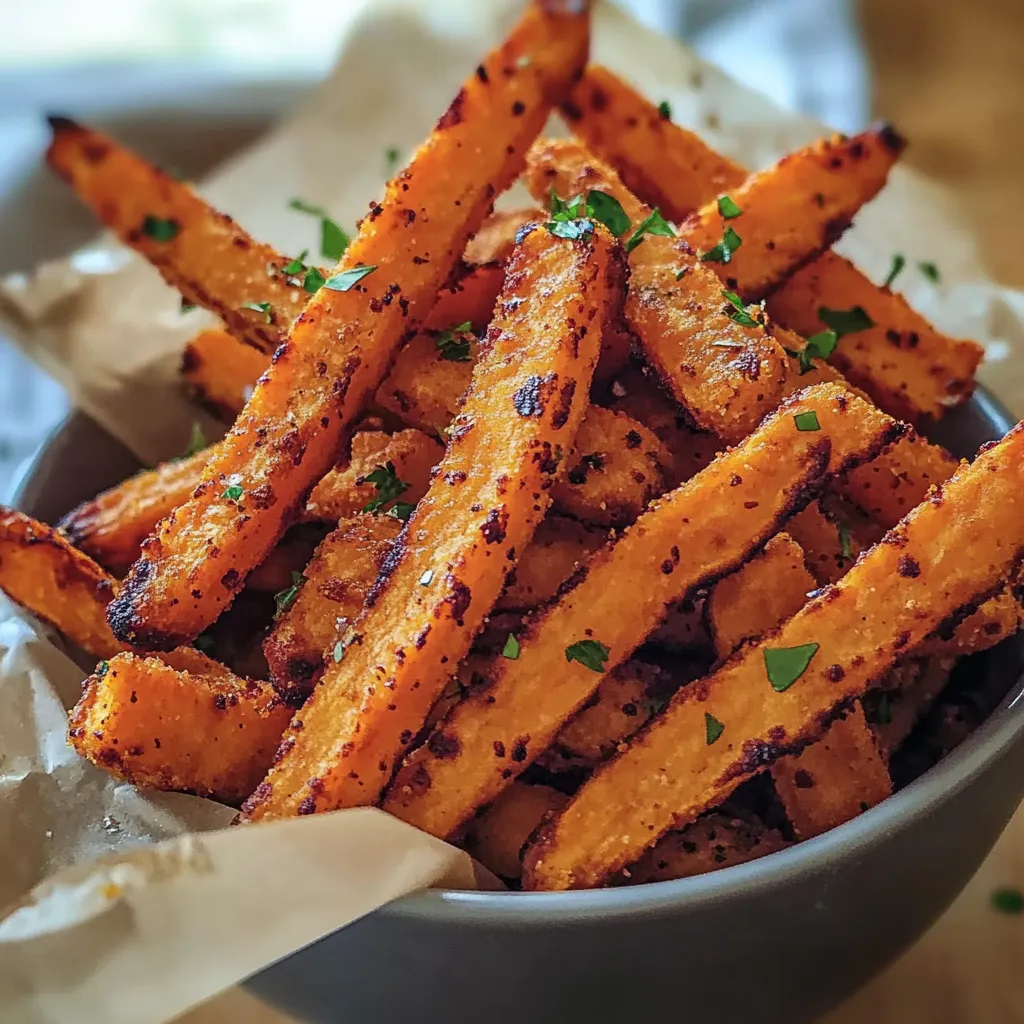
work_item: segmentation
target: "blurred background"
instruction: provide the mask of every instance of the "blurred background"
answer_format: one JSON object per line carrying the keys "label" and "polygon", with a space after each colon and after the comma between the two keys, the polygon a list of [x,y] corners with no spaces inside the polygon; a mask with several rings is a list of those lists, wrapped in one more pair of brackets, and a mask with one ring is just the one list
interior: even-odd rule
{"label": "blurred background", "polygon": [[[953,188],[976,231],[990,273],[1005,284],[1024,285],[1018,160],[1024,146],[1015,131],[1024,121],[1024,76],[1019,54],[1024,35],[1023,0],[974,0],[969,4],[931,0],[618,0],[644,21],[684,38],[705,57],[788,108],[807,113],[839,129],[854,131],[874,115],[889,118],[912,140],[906,160]],[[225,90],[244,93],[253,113],[234,138],[211,118],[196,125],[196,151],[210,149],[210,132],[227,153],[268,117],[287,108],[304,86],[326,72],[346,25],[369,0],[339,0],[308,6],[269,0],[53,0],[0,0],[0,204],[35,163],[43,137],[39,109],[135,107],[170,90],[186,95],[193,81],[219,81]],[[0,340],[0,494],[67,405],[62,392]],[[9,201],[4,221],[8,245],[0,237],[0,274],[22,269],[79,241],[69,213],[68,239],[35,239]],[[428,0],[433,14],[445,8],[442,0]],[[159,137],[146,150],[159,158]]]}

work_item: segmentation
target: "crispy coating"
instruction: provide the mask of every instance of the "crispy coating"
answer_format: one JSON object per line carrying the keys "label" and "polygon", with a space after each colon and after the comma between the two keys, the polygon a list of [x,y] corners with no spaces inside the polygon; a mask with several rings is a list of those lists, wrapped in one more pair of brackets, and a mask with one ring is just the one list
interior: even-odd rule
{"label": "crispy coating", "polygon": [[[821,307],[840,310],[862,307],[872,322],[870,328],[845,336],[830,360],[890,415],[912,421],[940,418],[950,407],[964,402],[973,390],[973,377],[983,352],[975,342],[948,338],[912,309],[900,295],[876,285],[837,254],[826,252],[805,268],[797,270],[767,302],[769,316],[805,337],[825,329],[818,312]],[[717,196],[742,186],[748,171],[711,149],[701,138],[661,116],[656,106],[603,66],[590,64],[563,109],[572,129],[591,150],[614,167],[631,192],[678,224]]]}
{"label": "crispy coating", "polygon": [[183,351],[180,372],[189,392],[206,411],[223,422],[230,423],[241,410],[251,393],[256,381],[269,365],[269,357],[262,351],[239,341],[226,331],[218,328],[202,330],[187,343]]}
{"label": "crispy coating", "polygon": [[[931,499],[920,505],[847,573],[757,646],[744,648],[712,676],[678,693],[665,713],[589,781],[560,816],[533,841],[524,858],[524,886],[535,889],[563,889],[596,886],[631,862],[669,829],[681,827],[721,801],[740,783],[814,742],[899,656],[951,621],[961,618],[999,589],[1024,557],[1024,524],[1014,512],[1024,475],[1024,426],[1018,425],[1003,441],[981,453],[973,465],[965,466]],[[764,649],[789,649],[816,643],[808,667],[780,693],[767,677]],[[706,739],[706,714],[725,726],[718,741],[709,745]]]}
{"label": "crispy coating", "polygon": [[504,264],[513,251],[516,237],[521,228],[529,224],[542,223],[549,219],[545,209],[534,206],[505,211],[493,211],[476,234],[472,237],[467,245],[463,258],[468,265],[477,265],[493,263]]}
{"label": "crispy coating", "polygon": [[554,489],[553,498],[557,509],[596,526],[622,526],[634,521],[651,499],[665,490],[664,478],[659,465],[668,459],[657,436],[624,413],[591,405],[578,433],[568,471]]}
{"label": "crispy coating", "polygon": [[[146,649],[167,649],[194,638],[228,605],[336,457],[343,436],[384,377],[406,332],[425,317],[456,265],[469,237],[485,219],[495,194],[511,183],[523,165],[525,150],[586,59],[590,16],[587,8],[559,9],[533,2],[504,44],[484,58],[482,75],[474,71],[405,170],[390,182],[382,204],[374,204],[336,269],[334,286],[325,286],[310,299],[227,437],[212,449],[201,486],[150,538],[109,611],[115,636]],[[529,53],[528,65],[517,59]]]}
{"label": "crispy coating", "polygon": [[150,534],[157,523],[185,501],[200,483],[207,456],[206,450],[188,457],[163,463],[152,470],[143,471],[78,506],[59,521],[58,528],[72,544],[113,573],[119,574],[133,563],[139,555],[142,543]]}
{"label": "crispy coating", "polygon": [[680,234],[698,251],[709,254],[721,241],[728,228],[743,240],[727,260],[709,261],[706,265],[715,270],[725,285],[748,302],[759,302],[794,271],[831,247],[849,226],[855,213],[882,188],[905,143],[889,125],[879,125],[851,137],[833,136],[786,155],[772,167],[755,174],[728,193],[741,212],[727,219],[712,199],[680,225]]}
{"label": "crispy coating", "polygon": [[520,851],[546,814],[557,812],[567,803],[568,796],[546,785],[532,785],[518,781],[502,793],[496,801],[471,823],[465,839],[465,847],[478,861],[501,878],[509,880],[518,879],[521,873]]}
{"label": "crispy coating", "polygon": [[[853,564],[860,553],[876,539],[870,529],[861,525],[854,510],[835,519],[825,514],[823,507],[824,502],[813,503],[792,519],[787,528],[802,550],[805,563],[813,578],[812,585],[807,590],[814,589],[814,584],[825,584],[834,582],[843,576]],[[840,524],[845,527],[849,553],[844,554],[843,536],[840,531]]]}
{"label": "crispy coating", "polygon": [[114,637],[106,621],[106,606],[117,591],[118,583],[90,558],[72,546],[60,532],[13,509],[0,506],[0,588],[14,602],[57,629],[85,652],[99,658],[108,658],[124,648]]}
{"label": "crispy coating", "polygon": [[83,693],[70,718],[69,742],[80,754],[117,777],[141,787],[195,793],[236,807],[254,789],[272,761],[290,713],[267,684],[244,680],[197,651],[184,648],[157,658],[121,653],[104,663],[83,683]]}
{"label": "crispy coating", "polygon": [[[344,465],[330,470],[314,488],[306,504],[304,519],[334,521],[356,514],[381,495],[376,483],[366,481],[375,470],[391,464],[395,476],[408,487],[397,496],[400,502],[416,504],[427,491],[431,471],[442,459],[443,448],[434,438],[416,430],[408,429],[390,435],[382,431],[360,431],[353,436],[349,459]],[[387,511],[388,503],[380,511]]]}
{"label": "crispy coating", "polygon": [[641,884],[690,877],[751,861],[786,848],[789,844],[779,832],[755,820],[736,817],[717,811],[704,816],[677,832],[670,832],[645,852],[637,863],[623,872],[624,878],[616,880],[621,884]]}
{"label": "crispy coating", "polygon": [[338,528],[325,538],[306,567],[294,601],[277,617],[263,647],[276,691],[294,707],[300,707],[322,674],[325,664],[333,661],[337,642],[347,639],[349,628],[361,613],[366,595],[376,581],[402,525],[395,518],[358,514],[340,522]]}
{"label": "crispy coating", "polygon": [[[903,659],[882,681],[880,686],[865,697],[865,709],[879,749],[888,761],[945,688],[955,661],[954,657],[935,656]],[[884,714],[880,713],[881,701],[884,697],[886,710]]]}
{"label": "crispy coating", "polygon": [[561,586],[582,562],[607,541],[607,532],[589,527],[566,516],[548,515],[538,527],[531,542],[508,577],[505,588],[495,607],[497,611],[533,609],[545,605],[555,598]]}
{"label": "crispy coating", "polygon": [[[582,568],[574,588],[525,626],[518,659],[498,659],[485,693],[465,699],[400,771],[385,800],[385,809],[436,836],[451,836],[479,806],[487,804],[551,744],[563,724],[587,702],[605,674],[627,659],[659,623],[666,607],[744,564],[826,483],[829,467],[870,457],[900,431],[897,423],[829,384],[791,399],[743,444],[720,455],[704,472],[657,502],[611,546],[600,551]],[[602,645],[608,661],[598,660],[603,670],[567,659],[566,648],[587,639]],[[814,432],[797,431],[792,416],[814,410],[822,430]],[[634,578],[638,566],[652,567],[642,589],[623,588],[622,580]]]}
{"label": "crispy coating", "polygon": [[[587,406],[592,373],[598,357],[602,322],[614,315],[621,293],[611,264],[620,256],[611,236],[599,226],[578,240],[565,240],[539,228],[523,237],[509,262],[505,287],[445,456],[424,499],[417,506],[346,645],[343,659],[327,667],[320,684],[300,713],[302,728],[288,730],[289,748],[245,808],[251,820],[376,803],[396,767],[499,597],[507,574],[548,509],[550,497]],[[431,746],[445,757],[453,754],[434,738]]]}
{"label": "crispy coating", "polygon": [[290,529],[262,563],[251,573],[247,581],[247,589],[273,594],[286,589],[293,584],[293,573],[301,573],[312,557],[315,550],[324,537],[326,527],[319,524],[301,524]]}

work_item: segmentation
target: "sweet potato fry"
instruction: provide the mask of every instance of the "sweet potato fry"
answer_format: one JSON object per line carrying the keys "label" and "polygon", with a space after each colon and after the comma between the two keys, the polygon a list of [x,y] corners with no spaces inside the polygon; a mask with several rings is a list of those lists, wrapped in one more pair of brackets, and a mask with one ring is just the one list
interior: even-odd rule
{"label": "sweet potato fry", "polygon": [[275,689],[293,707],[299,707],[312,690],[327,663],[333,659],[336,647],[361,612],[366,595],[375,582],[401,526],[397,519],[363,514],[346,519],[320,544],[305,571],[291,602],[279,615],[263,646]]}
{"label": "sweet potato fry", "polygon": [[485,219],[494,195],[513,181],[523,164],[526,149],[586,59],[590,14],[585,6],[532,3],[508,39],[471,75],[406,170],[389,183],[383,204],[373,206],[332,277],[310,300],[229,434],[213,449],[200,487],[152,536],[109,610],[115,636],[146,649],[168,649],[194,638],[228,605],[334,459],[344,433],[383,379],[405,333],[428,313],[440,287],[450,276],[469,237]]}
{"label": "sweet potato fry", "polygon": [[142,542],[149,536],[157,522],[169,515],[188,498],[201,481],[207,453],[203,451],[182,459],[169,461],[152,470],[143,471],[79,506],[64,517],[58,524],[58,528],[73,545],[114,573],[119,573],[132,564],[139,554]]}
{"label": "sweet potato fry", "polygon": [[[387,494],[404,503],[416,504],[428,490],[431,470],[441,459],[444,449],[434,438],[415,430],[404,430],[391,435],[381,431],[360,431],[353,436],[350,457],[343,467],[330,470],[314,488],[307,502],[303,518],[310,520],[335,521],[358,513]],[[368,478],[382,467],[394,482],[382,486]],[[378,509],[384,513],[390,506],[390,501]]]}
{"label": "sweet potato fry", "polygon": [[[485,694],[465,699],[398,773],[383,804],[388,811],[439,837],[452,835],[478,807],[487,804],[551,744],[564,723],[586,703],[606,673],[625,661],[661,620],[665,607],[743,565],[826,481],[830,467],[871,457],[901,431],[897,423],[831,384],[790,399],[741,445],[720,455],[705,471],[653,505],[615,544],[596,553],[577,575],[579,582],[557,603],[526,624],[518,659],[497,659]],[[633,578],[639,566],[655,566],[642,589],[623,588],[622,580]],[[814,411],[820,431],[797,431],[793,416]]]}
{"label": "sweet potato fry", "polygon": [[[782,283],[790,273],[831,247],[851,223],[856,212],[880,190],[906,143],[889,125],[882,125],[851,137],[837,136],[823,140],[790,154],[769,169],[753,175],[728,193],[733,205],[723,213],[712,199],[680,225],[680,235],[701,252],[728,288],[738,293],[745,302],[758,302]],[[734,240],[728,255],[718,247],[725,236]]]}
{"label": "sweet potato fry", "polygon": [[[911,309],[900,295],[876,285],[837,254],[826,252],[806,268],[798,271],[768,300],[768,315],[805,337],[825,329],[818,312],[822,306],[836,310],[864,309],[872,325],[845,337],[830,358],[857,386],[863,387],[888,414],[912,421],[940,418],[950,406],[962,403],[970,394],[982,350],[975,342],[948,338]],[[707,202],[742,185],[747,176],[746,170],[715,151],[694,134],[662,117],[657,107],[606,68],[591,63],[562,110],[576,135],[617,170],[630,191],[678,224]]]}
{"label": "sweet potato fry", "polygon": [[987,601],[955,627],[942,630],[913,653],[922,656],[958,656],[985,650],[1015,633],[1024,626],[1024,610],[1020,604],[1024,595],[1019,577],[1012,586]]}
{"label": "sweet potato fry", "polygon": [[244,406],[258,378],[269,367],[269,357],[262,351],[239,341],[224,330],[212,328],[201,332],[186,344],[182,354],[181,375],[187,387],[198,403],[212,415],[226,423],[231,423]]}
{"label": "sweet potato fry", "polygon": [[344,645],[344,659],[329,666],[301,714],[302,727],[289,730],[285,753],[246,806],[250,819],[257,819],[374,803],[449,680],[451,667],[460,663],[503,588],[506,572],[531,539],[550,502],[550,494],[586,409],[591,378],[598,357],[602,322],[617,315],[618,251],[611,236],[599,225],[577,240],[565,240],[540,227],[523,237],[510,261],[507,282],[462,410],[454,422],[449,448],[425,498],[420,502]]}
{"label": "sweet potato fry", "polygon": [[549,514],[538,527],[530,544],[522,554],[507,580],[504,592],[495,606],[496,611],[533,609],[549,603],[580,564],[608,540],[605,531],[590,528],[572,518]]}
{"label": "sweet potato fry", "polygon": [[[818,584],[834,583],[847,572],[861,552],[877,539],[871,530],[861,526],[855,509],[835,520],[825,515],[822,509],[823,501],[810,505],[791,520],[788,530],[803,551],[804,561],[814,581]],[[808,590],[816,588],[813,582]]]}
{"label": "sweet potato fry", "polygon": [[871,724],[878,747],[888,762],[900,746],[946,686],[955,661],[955,657],[938,657],[907,658],[898,663],[877,689],[867,694],[864,700],[865,712]]}
{"label": "sweet potato fry", "polygon": [[[756,821],[731,816],[718,811],[702,817],[678,832],[670,832],[644,853],[637,863],[624,872],[623,884],[640,884],[690,877],[753,860],[781,850],[790,845],[779,832]],[[561,808],[551,808],[553,814]]]}
{"label": "sweet potato fry", "polygon": [[247,581],[247,590],[274,594],[292,586],[295,572],[301,573],[312,557],[317,546],[324,539],[326,526],[320,524],[301,524],[288,531],[267,557],[250,575]]}
{"label": "sweet potato fry", "polygon": [[111,773],[138,786],[193,793],[235,806],[251,793],[269,767],[291,713],[267,684],[243,680],[196,650],[184,648],[156,659],[121,653],[102,664],[84,683],[82,696],[71,714],[69,742],[80,754]]}
{"label": "sweet potato fry", "polygon": [[108,658],[124,648],[114,637],[106,621],[106,606],[117,591],[118,583],[90,558],[72,546],[60,532],[13,509],[0,506],[0,589],[13,601],[58,630],[85,652],[99,658]]}
{"label": "sweet potato fry", "polygon": [[542,223],[548,219],[546,211],[539,207],[526,207],[508,211],[495,211],[486,219],[478,232],[470,239],[463,256],[466,263],[472,266],[494,263],[504,264],[513,251],[517,232],[526,225],[533,223]]}
{"label": "sweet potato fry", "polygon": [[[107,136],[65,118],[50,117],[53,136],[46,158],[51,168],[71,185],[78,196],[121,241],[140,252],[187,301],[200,305],[219,316],[236,337],[269,354],[286,338],[290,324],[301,312],[308,296],[300,280],[282,270],[289,261],[269,246],[257,242],[229,217],[210,208],[188,185],[159,170]],[[244,307],[269,302],[267,310]]]}
{"label": "sweet potato fry", "polygon": [[[837,582],[757,646],[745,648],[710,677],[678,693],[664,714],[586,784],[560,816],[537,836],[524,857],[524,886],[535,889],[564,889],[598,885],[637,858],[668,829],[681,827],[721,801],[740,783],[813,742],[891,665],[900,651],[913,648],[948,621],[962,618],[999,589],[1024,558],[1024,525],[1016,514],[1017,496],[1024,481],[1024,425],[1017,426],[1002,442],[982,453],[972,465],[963,467],[932,499],[923,503]],[[712,721],[720,735],[714,743],[707,742]],[[982,507],[992,512],[983,522],[977,511]]]}

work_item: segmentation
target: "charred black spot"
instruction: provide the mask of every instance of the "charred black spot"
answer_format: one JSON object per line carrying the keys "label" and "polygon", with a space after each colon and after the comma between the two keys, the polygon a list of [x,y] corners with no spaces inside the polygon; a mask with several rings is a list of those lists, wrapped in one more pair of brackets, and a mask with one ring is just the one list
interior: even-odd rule
{"label": "charred black spot", "polygon": [[906,140],[889,122],[882,122],[874,128],[875,133],[882,143],[892,152],[898,154],[902,152],[906,145]]}
{"label": "charred black spot", "polygon": [[445,733],[441,729],[431,734],[427,742],[427,746],[431,753],[439,759],[456,759],[461,751],[461,744],[458,738],[453,734]]}
{"label": "charred black spot", "polygon": [[743,376],[752,381],[758,381],[760,374],[760,360],[756,352],[750,349],[745,349],[733,360],[733,364],[736,368]]}
{"label": "charred black spot", "polygon": [[521,116],[526,110],[525,104],[518,100],[517,100],[512,103],[511,111],[514,116]]}
{"label": "charred black spot", "polygon": [[462,470],[450,470],[445,473],[443,478],[446,483],[450,485],[455,485],[463,483],[468,478],[468,474]]}
{"label": "charred black spot", "polygon": [[311,794],[302,799],[297,809],[297,814],[302,815],[308,815],[316,812],[316,800],[315,795]]}
{"label": "charred black spot", "polygon": [[221,578],[220,582],[224,588],[230,591],[238,589],[241,585],[242,580],[239,571],[235,569],[229,569]]}
{"label": "charred black spot", "polygon": [[542,415],[544,410],[541,393],[541,389],[545,379],[537,375],[530,375],[513,396],[513,403],[519,415],[526,417]]}
{"label": "charred black spot", "polygon": [[460,581],[453,577],[449,577],[450,593],[445,598],[443,603],[449,605],[452,618],[460,625],[471,601],[472,596],[470,588]]}
{"label": "charred black spot", "polygon": [[276,498],[273,488],[268,482],[255,488],[248,492],[251,505],[256,509],[264,510],[272,507],[276,500]]}
{"label": "charred black spot", "polygon": [[625,436],[626,447],[630,450],[634,450],[640,447],[642,443],[642,437],[635,429],[630,429]]}
{"label": "charred black spot", "polygon": [[437,122],[437,126],[438,130],[442,130],[452,127],[461,123],[463,119],[463,114],[462,109],[466,99],[465,88],[460,88],[449,107]]}
{"label": "charred black spot", "polygon": [[901,577],[910,578],[917,578],[920,574],[921,570],[920,565],[916,560],[908,555],[903,555],[898,559],[897,566],[897,572]]}
{"label": "charred black spot", "polygon": [[794,774],[794,783],[797,789],[810,789],[814,787],[814,781],[811,775],[805,769],[798,769]]}
{"label": "charred black spot", "polygon": [[563,384],[559,392],[557,405],[552,416],[552,425],[555,429],[559,429],[565,425],[570,415],[577,382],[573,378]]}
{"label": "charred black spot", "polygon": [[508,511],[505,506],[490,510],[484,522],[481,526],[481,532],[487,544],[500,543],[505,539],[509,515]]}
{"label": "charred black spot", "polygon": [[512,761],[521,763],[527,759],[527,747],[529,740],[529,736],[524,736],[516,739],[513,744],[510,755]]}
{"label": "charred black spot", "polygon": [[841,681],[845,676],[845,671],[840,664],[833,664],[826,669],[826,677],[830,682],[837,683]]}

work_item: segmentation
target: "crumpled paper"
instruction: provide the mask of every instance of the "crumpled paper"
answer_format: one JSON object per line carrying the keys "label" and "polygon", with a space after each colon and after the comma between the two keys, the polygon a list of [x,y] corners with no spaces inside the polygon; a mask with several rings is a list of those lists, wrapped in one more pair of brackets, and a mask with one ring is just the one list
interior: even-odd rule
{"label": "crumpled paper", "polygon": [[[242,829],[224,829],[232,812],[209,802],[181,795],[141,793],[109,779],[65,747],[66,715],[84,673],[39,629],[0,607],[0,904],[21,898],[0,922],[0,1018],[10,1021],[140,1023],[166,1021],[260,968],[398,896],[434,884],[468,888],[476,884],[466,855],[374,810],[346,811]],[[500,37],[520,9],[520,1],[379,0],[355,18],[334,72],[287,121],[203,183],[203,195],[285,253],[313,246],[316,225],[286,206],[293,195],[325,206],[344,224],[352,224],[381,189],[389,147],[406,156],[422,138],[480,55]],[[0,327],[68,388],[75,402],[149,464],[181,451],[196,413],[176,383],[180,347],[209,319],[201,312],[181,315],[178,296],[140,259],[105,237],[83,252],[0,282]],[[907,278],[909,299],[943,328],[981,340],[988,354],[981,374],[1012,404],[1024,401],[1024,361],[1011,358],[1024,344],[1024,298],[988,283],[952,198],[913,172],[897,167],[882,195],[865,210],[840,247],[876,280],[884,276],[895,252],[940,265],[942,285]],[[597,4],[594,57],[631,78],[653,98],[669,100],[674,117],[747,166],[760,167],[822,133],[821,126],[773,107],[673,41],[642,29],[606,2]]]}

